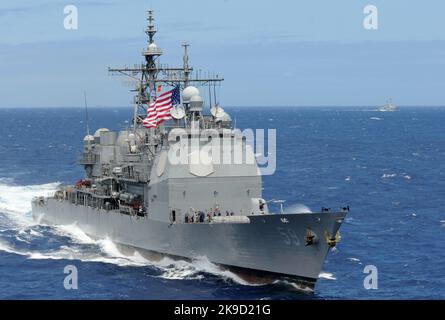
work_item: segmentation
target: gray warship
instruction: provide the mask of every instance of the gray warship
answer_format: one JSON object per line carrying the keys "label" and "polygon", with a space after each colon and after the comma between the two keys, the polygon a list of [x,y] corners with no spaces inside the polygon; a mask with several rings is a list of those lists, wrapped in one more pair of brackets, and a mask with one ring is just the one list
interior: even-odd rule
{"label": "gray warship", "polygon": [[[129,128],[116,132],[101,127],[92,135],[87,132],[79,164],[85,168],[85,177],[72,186],[61,186],[53,196],[35,198],[32,202],[33,218],[40,222],[57,225],[76,224],[87,234],[96,238],[108,238],[118,245],[181,259],[191,260],[203,257],[220,266],[257,279],[285,279],[297,284],[300,289],[313,291],[327,254],[340,240],[338,231],[350,207],[345,207],[334,210],[322,207],[320,212],[295,213],[269,212],[269,201],[262,196],[262,177],[253,148],[233,127],[230,115],[215,100],[204,107],[199,88],[213,89],[224,80],[219,76],[203,76],[189,66],[188,43],[182,44],[184,50],[182,67],[173,68],[158,62],[163,51],[154,43],[154,36],[157,31],[154,25],[153,11],[149,9],[147,21],[148,48],[142,52],[145,61],[141,64],[117,69],[108,68],[111,74],[122,75],[135,79],[134,113]],[[160,125],[147,126],[149,110],[156,100],[160,86],[176,88],[170,92],[170,102],[178,99],[177,89],[180,93],[179,101],[167,108],[170,114]],[[242,161],[228,164],[219,160],[224,154],[223,145],[242,151]],[[200,149],[211,144],[220,148],[213,148],[206,155],[206,160],[193,161],[193,155],[206,153]],[[171,153],[186,161],[171,161]]]}

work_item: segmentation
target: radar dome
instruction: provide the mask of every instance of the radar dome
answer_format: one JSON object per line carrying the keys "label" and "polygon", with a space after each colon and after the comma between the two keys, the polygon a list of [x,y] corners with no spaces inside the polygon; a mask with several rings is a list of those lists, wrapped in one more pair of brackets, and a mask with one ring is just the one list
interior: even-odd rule
{"label": "radar dome", "polygon": [[151,51],[156,51],[157,49],[157,45],[154,43],[150,43],[148,47],[148,50]]}
{"label": "radar dome", "polygon": [[94,141],[94,136],[90,135],[86,135],[83,140],[84,142],[93,141]]}
{"label": "radar dome", "polygon": [[106,128],[101,128],[97,130],[96,131],[94,135],[94,137],[99,138],[102,132],[108,132],[110,131]]}
{"label": "radar dome", "polygon": [[193,95],[190,99],[189,101],[190,105],[190,110],[193,111],[201,111],[203,106],[203,100],[201,96],[197,95]]}
{"label": "radar dome", "polygon": [[189,99],[190,103],[194,103],[203,102],[203,101],[202,97],[198,94],[199,95],[194,95]]}
{"label": "radar dome", "polygon": [[199,96],[199,91],[196,87],[192,86],[189,86],[185,88],[182,93],[183,101],[187,103],[188,102],[190,102],[190,99],[194,96]]}

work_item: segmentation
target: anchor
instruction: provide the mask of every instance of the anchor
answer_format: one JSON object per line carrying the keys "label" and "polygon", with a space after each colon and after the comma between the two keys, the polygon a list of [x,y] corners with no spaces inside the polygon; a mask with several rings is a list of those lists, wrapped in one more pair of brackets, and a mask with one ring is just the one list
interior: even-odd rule
{"label": "anchor", "polygon": [[305,238],[305,246],[312,245],[318,243],[318,238],[315,233],[314,233],[310,227],[308,227],[306,231]]}
{"label": "anchor", "polygon": [[327,243],[329,247],[335,247],[341,240],[341,236],[339,231],[336,232],[335,237],[331,237],[328,231],[326,230],[325,229],[324,235],[326,242]]}

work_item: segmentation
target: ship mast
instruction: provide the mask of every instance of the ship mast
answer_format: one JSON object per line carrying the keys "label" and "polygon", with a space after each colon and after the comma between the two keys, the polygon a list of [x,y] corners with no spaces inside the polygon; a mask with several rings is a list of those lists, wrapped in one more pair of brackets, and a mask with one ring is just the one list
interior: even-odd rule
{"label": "ship mast", "polygon": [[184,48],[183,64],[184,76],[184,86],[187,87],[188,85],[188,81],[190,73],[189,63],[188,50],[189,44],[186,42],[185,41],[182,45]]}
{"label": "ship mast", "polygon": [[136,94],[134,101],[133,130],[141,126],[142,122],[146,115],[146,106],[150,104],[152,98],[155,94],[157,85],[163,84],[170,86],[178,86],[182,89],[190,85],[204,86],[202,85],[215,86],[225,79],[217,75],[213,77],[201,78],[199,73],[192,77],[193,68],[189,66],[189,60],[188,49],[190,45],[186,42],[182,43],[184,49],[183,62],[183,66],[178,68],[173,68],[159,63],[158,59],[162,54],[162,50],[154,43],[154,37],[157,31],[154,25],[154,10],[147,10],[147,25],[145,32],[148,37],[148,48],[141,53],[145,59],[144,63],[130,67],[118,68],[108,68],[111,75],[123,75],[137,80],[138,84],[135,90]]}

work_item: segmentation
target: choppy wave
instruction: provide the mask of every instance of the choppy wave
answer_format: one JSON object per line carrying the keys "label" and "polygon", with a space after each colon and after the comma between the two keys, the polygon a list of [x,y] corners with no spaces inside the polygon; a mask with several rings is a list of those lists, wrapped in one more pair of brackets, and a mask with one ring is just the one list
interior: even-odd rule
{"label": "choppy wave", "polygon": [[356,264],[361,265],[363,264],[361,260],[358,258],[354,257],[351,257],[347,258],[347,260],[352,262],[353,263],[358,263]]}
{"label": "choppy wave", "polygon": [[393,178],[397,176],[397,174],[395,173],[386,173],[382,175],[381,178],[384,179]]}
{"label": "choppy wave", "polygon": [[405,173],[398,174],[396,173],[384,173],[381,177],[381,179],[388,179],[398,177],[398,176],[403,178],[407,180],[411,180],[412,178],[411,176]]}
{"label": "choppy wave", "polygon": [[354,262],[360,262],[360,259],[354,257],[351,257],[347,259],[351,261]]}
{"label": "choppy wave", "polygon": [[228,270],[222,268],[212,263],[205,257],[201,257],[190,262],[182,260],[173,260],[169,258],[164,258],[155,264],[155,266],[163,271],[162,275],[159,277],[166,279],[178,280],[183,279],[200,279],[204,278],[203,274],[210,274],[222,278],[226,280],[230,280],[238,284],[253,286],[264,285],[264,283],[252,283],[244,280],[236,274]]}
{"label": "choppy wave", "polygon": [[281,285],[285,287],[293,289],[298,291],[301,292],[309,294],[313,293],[314,291],[313,289],[303,285],[293,282],[285,280],[276,280],[276,281],[272,283],[276,285]]}
{"label": "choppy wave", "polygon": [[60,184],[57,182],[39,185],[18,186],[7,183],[4,179],[0,181],[0,212],[10,216],[10,221],[18,225],[28,225],[33,223],[30,215],[31,209],[31,201],[34,197],[41,196],[48,196],[54,193]]}

